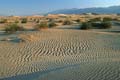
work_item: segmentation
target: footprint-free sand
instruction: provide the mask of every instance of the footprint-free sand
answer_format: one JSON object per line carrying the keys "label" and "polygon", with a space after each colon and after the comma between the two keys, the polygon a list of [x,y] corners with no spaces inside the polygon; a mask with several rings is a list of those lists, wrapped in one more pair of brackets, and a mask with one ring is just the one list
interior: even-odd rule
{"label": "footprint-free sand", "polygon": [[[67,29],[46,29],[48,30],[36,31],[35,31],[27,33],[25,32],[18,36],[25,35],[26,35],[26,38],[24,37],[25,42],[16,43],[12,42],[6,42],[0,41],[0,80],[120,80],[120,33],[99,32],[95,31],[86,31]],[[27,38],[31,38],[30,35],[31,35],[33,40]]]}

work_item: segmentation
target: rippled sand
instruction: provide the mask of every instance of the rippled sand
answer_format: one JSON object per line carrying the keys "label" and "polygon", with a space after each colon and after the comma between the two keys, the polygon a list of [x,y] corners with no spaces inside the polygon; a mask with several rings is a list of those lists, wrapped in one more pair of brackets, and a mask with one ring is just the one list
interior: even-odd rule
{"label": "rippled sand", "polygon": [[[39,32],[24,33],[21,35],[26,35],[25,42],[21,43],[5,42],[0,42],[0,80],[120,80],[120,33],[113,33],[89,31],[71,30],[65,29],[67,30],[57,29],[49,29],[47,30],[43,30]],[[29,35],[33,35],[34,40],[29,40]]]}

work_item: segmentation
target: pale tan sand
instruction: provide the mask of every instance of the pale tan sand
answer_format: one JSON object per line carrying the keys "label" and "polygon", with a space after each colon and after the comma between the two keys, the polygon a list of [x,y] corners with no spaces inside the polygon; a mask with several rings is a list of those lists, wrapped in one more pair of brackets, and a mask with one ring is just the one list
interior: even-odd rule
{"label": "pale tan sand", "polygon": [[[108,34],[99,32],[91,31],[70,30],[54,29],[43,30],[39,32],[23,33],[25,35],[29,37],[27,38],[21,37],[26,40],[26,42],[20,43],[4,42],[0,42],[0,79],[3,80],[119,80],[120,78],[120,37],[119,33],[113,34],[115,33]],[[32,38],[35,37],[34,41],[31,41],[31,39],[30,35],[32,35]]]}

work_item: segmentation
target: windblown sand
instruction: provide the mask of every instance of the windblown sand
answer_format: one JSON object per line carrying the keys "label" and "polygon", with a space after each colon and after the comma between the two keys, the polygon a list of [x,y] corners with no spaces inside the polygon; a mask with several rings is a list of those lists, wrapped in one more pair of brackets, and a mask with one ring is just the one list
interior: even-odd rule
{"label": "windblown sand", "polygon": [[[26,35],[26,38],[22,37],[27,41],[19,43],[7,42],[0,42],[0,80],[120,80],[120,33],[109,33],[90,31],[71,30],[53,29],[49,29],[47,30],[43,30],[39,32],[36,32],[24,33],[21,35]],[[31,38],[35,38],[32,41]],[[29,36],[32,35],[32,37]]]}

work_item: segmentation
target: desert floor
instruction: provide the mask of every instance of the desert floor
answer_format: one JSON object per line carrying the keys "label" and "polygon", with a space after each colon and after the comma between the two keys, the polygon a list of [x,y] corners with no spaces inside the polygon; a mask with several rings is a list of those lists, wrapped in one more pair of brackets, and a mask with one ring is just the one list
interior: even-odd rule
{"label": "desert floor", "polygon": [[0,38],[1,39],[7,37],[9,37],[25,35],[24,40],[25,38],[25,42],[15,43],[17,42],[10,42],[0,41],[0,80],[120,80],[120,33],[118,29],[120,30],[120,26],[115,25],[113,29],[105,30],[89,30],[85,31],[79,30],[75,28],[68,26],[61,27],[63,28],[58,27],[54,29],[49,29],[40,31],[24,32],[23,32],[19,35],[20,34],[12,35],[4,35],[1,31]]}

